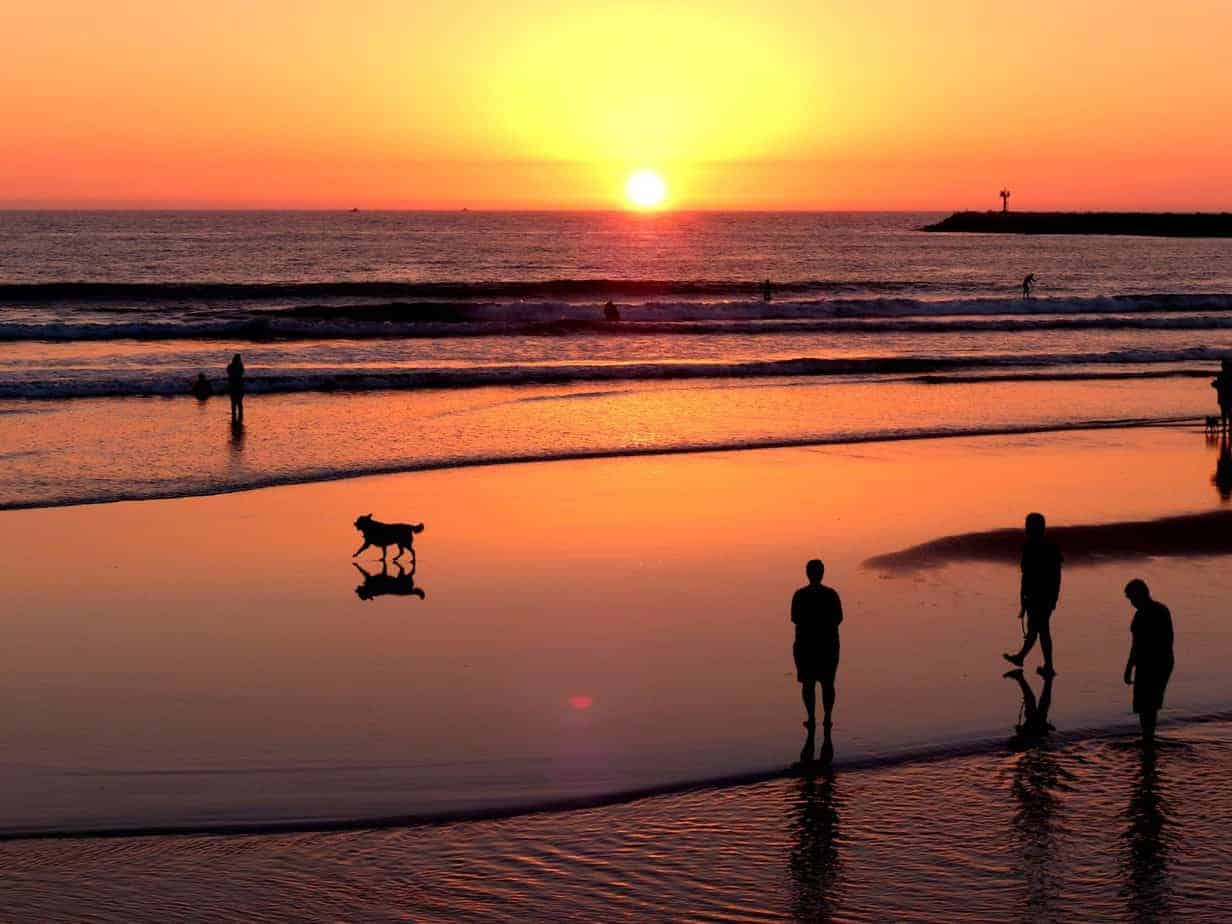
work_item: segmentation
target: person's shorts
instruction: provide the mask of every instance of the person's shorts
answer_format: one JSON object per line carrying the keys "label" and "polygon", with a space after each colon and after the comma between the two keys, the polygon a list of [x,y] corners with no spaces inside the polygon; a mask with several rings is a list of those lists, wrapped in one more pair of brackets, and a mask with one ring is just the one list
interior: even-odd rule
{"label": "person's shorts", "polygon": [[833,684],[836,675],[839,659],[839,651],[837,647],[832,651],[814,652],[803,652],[800,645],[793,645],[793,657],[795,662],[797,674],[797,680],[802,683],[812,683]]}
{"label": "person's shorts", "polygon": [[1037,607],[1035,608],[1028,608],[1026,618],[1027,630],[1039,632],[1048,630],[1054,607]]}
{"label": "person's shorts", "polygon": [[1135,670],[1133,692],[1133,709],[1134,713],[1157,712],[1162,708],[1166,688],[1173,668],[1171,663],[1155,665],[1136,665]]}

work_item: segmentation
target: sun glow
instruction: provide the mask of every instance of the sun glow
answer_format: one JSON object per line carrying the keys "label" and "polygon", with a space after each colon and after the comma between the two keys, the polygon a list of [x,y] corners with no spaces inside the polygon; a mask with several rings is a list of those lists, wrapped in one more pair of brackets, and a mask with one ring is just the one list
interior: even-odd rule
{"label": "sun glow", "polygon": [[636,171],[628,178],[625,189],[627,198],[632,205],[641,209],[652,209],[661,206],[667,197],[667,186],[661,175],[650,169],[641,169]]}

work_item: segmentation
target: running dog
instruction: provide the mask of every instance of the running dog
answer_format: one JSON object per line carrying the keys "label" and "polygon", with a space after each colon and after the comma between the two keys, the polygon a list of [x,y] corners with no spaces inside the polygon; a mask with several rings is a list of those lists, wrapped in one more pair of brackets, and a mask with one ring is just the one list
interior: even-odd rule
{"label": "running dog", "polygon": [[388,546],[397,546],[399,552],[393,557],[395,561],[408,551],[414,559],[413,536],[425,530],[423,524],[388,524],[373,520],[372,513],[358,517],[353,524],[365,541],[352,557],[356,557],[370,547],[380,547],[382,551],[382,561],[386,560]]}

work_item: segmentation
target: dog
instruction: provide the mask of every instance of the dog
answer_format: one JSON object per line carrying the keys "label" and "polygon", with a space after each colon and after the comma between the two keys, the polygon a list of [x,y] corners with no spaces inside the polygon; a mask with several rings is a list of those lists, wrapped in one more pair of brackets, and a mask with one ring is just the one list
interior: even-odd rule
{"label": "dog", "polygon": [[356,557],[370,547],[377,546],[382,549],[382,562],[386,560],[388,546],[397,546],[398,551],[394,558],[395,562],[408,550],[414,559],[413,536],[425,530],[423,524],[388,524],[375,521],[371,513],[357,518],[353,524],[365,541],[352,557]]}

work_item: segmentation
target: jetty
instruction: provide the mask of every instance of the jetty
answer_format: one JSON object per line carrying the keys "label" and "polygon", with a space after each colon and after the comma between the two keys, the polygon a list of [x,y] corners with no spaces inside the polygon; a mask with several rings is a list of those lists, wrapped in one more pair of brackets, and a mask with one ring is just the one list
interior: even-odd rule
{"label": "jetty", "polygon": [[1001,211],[958,211],[939,222],[924,226],[923,231],[942,232],[1020,234],[1116,235],[1205,238],[1232,237],[1232,213],[1096,212],[1045,212],[1011,211],[1003,207]]}

